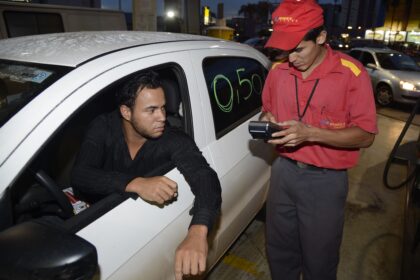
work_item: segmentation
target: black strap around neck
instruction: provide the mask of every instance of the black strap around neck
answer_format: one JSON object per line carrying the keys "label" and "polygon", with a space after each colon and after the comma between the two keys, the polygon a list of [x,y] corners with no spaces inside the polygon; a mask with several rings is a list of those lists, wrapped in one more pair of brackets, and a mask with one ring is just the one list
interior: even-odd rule
{"label": "black strap around neck", "polygon": [[318,84],[319,80],[320,79],[316,79],[315,83],[313,87],[308,100],[306,103],[304,110],[302,114],[300,114],[300,109],[298,97],[298,81],[296,76],[294,76],[295,80],[295,86],[297,110],[299,121],[303,121],[302,120],[305,114],[313,96],[316,88]]}

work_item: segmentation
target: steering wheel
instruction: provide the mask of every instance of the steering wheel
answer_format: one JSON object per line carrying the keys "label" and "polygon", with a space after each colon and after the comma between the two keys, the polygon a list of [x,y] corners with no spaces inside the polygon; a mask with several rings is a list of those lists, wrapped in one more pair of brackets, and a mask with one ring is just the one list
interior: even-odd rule
{"label": "steering wheel", "polygon": [[48,191],[51,194],[58,204],[60,208],[61,213],[64,218],[68,218],[74,215],[73,211],[73,207],[63,192],[51,178],[51,177],[47,175],[42,169],[39,170],[35,172],[33,171],[35,178],[41,186],[45,187]]}

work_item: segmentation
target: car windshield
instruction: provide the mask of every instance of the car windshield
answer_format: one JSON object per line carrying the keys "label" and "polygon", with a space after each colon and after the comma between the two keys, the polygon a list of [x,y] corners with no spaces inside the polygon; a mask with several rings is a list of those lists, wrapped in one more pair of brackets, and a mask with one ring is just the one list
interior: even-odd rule
{"label": "car windshield", "polygon": [[71,70],[70,68],[58,66],[35,64],[30,64],[19,62],[0,60],[0,128],[22,108],[41,92],[55,81]]}
{"label": "car windshield", "polygon": [[385,53],[377,52],[376,55],[379,62],[382,68],[390,70],[416,71],[420,71],[420,68],[415,62],[412,58],[404,54],[398,53]]}

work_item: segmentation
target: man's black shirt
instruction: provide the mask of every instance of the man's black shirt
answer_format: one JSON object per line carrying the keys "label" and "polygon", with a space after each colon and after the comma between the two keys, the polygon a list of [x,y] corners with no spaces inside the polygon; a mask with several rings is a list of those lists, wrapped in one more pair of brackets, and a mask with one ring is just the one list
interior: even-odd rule
{"label": "man's black shirt", "polygon": [[193,210],[193,218],[191,224],[204,224],[210,229],[220,209],[221,203],[221,189],[219,180],[214,170],[210,167],[193,140],[185,133],[177,129],[166,126],[163,135],[156,139],[148,139],[132,160],[124,137],[121,118],[118,110],[114,112],[97,117],[90,125],[83,142],[71,176],[72,185],[75,190],[85,195],[104,196],[114,193],[124,193],[128,183],[136,177],[145,177],[153,171],[169,164],[178,168],[190,186],[195,198]]}

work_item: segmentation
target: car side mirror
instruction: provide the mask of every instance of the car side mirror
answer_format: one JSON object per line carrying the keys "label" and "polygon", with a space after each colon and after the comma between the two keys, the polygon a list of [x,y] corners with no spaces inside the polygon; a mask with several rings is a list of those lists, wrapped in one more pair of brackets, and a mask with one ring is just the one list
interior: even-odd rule
{"label": "car side mirror", "polygon": [[365,66],[370,69],[377,70],[378,68],[375,64],[371,63],[369,63]]}
{"label": "car side mirror", "polygon": [[96,272],[98,265],[96,248],[91,244],[79,236],[42,224],[30,221],[12,227],[0,232],[0,275],[0,279],[15,279],[17,280],[26,279],[92,279]]}

